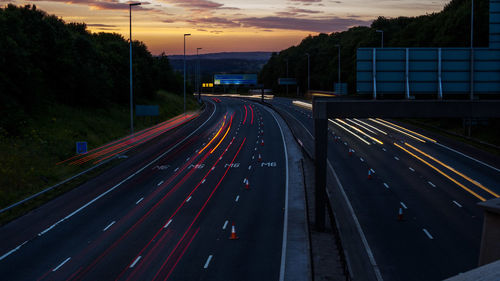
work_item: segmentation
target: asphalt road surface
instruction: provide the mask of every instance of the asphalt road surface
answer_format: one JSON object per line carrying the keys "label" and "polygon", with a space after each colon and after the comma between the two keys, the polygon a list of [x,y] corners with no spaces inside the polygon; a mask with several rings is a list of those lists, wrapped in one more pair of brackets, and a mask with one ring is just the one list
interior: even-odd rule
{"label": "asphalt road surface", "polygon": [[[377,265],[378,280],[440,280],[477,267],[483,219],[482,211],[476,204],[481,201],[497,197],[500,192],[500,171],[491,164],[462,153],[455,148],[443,145],[441,140],[436,137],[431,138],[416,130],[389,120],[371,119],[329,120],[328,160],[337,175],[358,220],[368,245],[367,252],[371,252]],[[271,103],[288,121],[289,125],[293,126],[297,137],[306,149],[313,153],[313,122],[311,109],[294,105],[290,99],[276,98]],[[402,217],[398,216],[401,209]]]}
{"label": "asphalt road surface", "polygon": [[[278,123],[272,113],[259,104],[241,100],[223,98],[207,100],[207,107],[200,117],[173,131],[165,134],[141,148],[141,153],[131,154],[127,160],[96,178],[10,223],[0,229],[0,272],[2,280],[277,280],[280,275],[286,183],[285,147]],[[230,239],[233,223],[237,239]]]}

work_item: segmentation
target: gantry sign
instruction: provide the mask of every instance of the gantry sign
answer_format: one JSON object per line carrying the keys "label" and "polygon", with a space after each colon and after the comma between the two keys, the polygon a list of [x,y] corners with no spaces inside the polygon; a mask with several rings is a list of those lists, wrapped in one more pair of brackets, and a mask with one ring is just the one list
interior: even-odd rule
{"label": "gantry sign", "polygon": [[500,118],[500,101],[491,101],[443,100],[342,100],[334,98],[314,97],[313,101],[315,161],[315,210],[316,226],[319,231],[324,230],[325,225],[326,197],[326,175],[328,143],[327,135],[328,123],[328,118],[444,118]]}

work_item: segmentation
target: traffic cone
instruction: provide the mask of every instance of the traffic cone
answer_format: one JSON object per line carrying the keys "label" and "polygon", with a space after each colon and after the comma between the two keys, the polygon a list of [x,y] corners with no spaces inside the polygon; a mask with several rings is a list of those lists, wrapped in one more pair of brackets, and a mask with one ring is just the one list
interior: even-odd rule
{"label": "traffic cone", "polygon": [[352,156],[352,149],[349,148],[349,152],[348,150],[349,156]]}
{"label": "traffic cone", "polygon": [[245,187],[245,189],[249,190],[250,189],[249,186],[249,182],[247,178],[246,177],[244,181]]}
{"label": "traffic cone", "polygon": [[236,240],[240,238],[238,237],[237,237],[236,233],[235,226],[234,222],[232,223],[231,234],[229,238],[231,240]]}
{"label": "traffic cone", "polygon": [[264,146],[264,140],[262,138],[261,145],[262,146]]}
{"label": "traffic cone", "polygon": [[398,214],[398,220],[401,221],[403,220],[403,210],[400,206]]}
{"label": "traffic cone", "polygon": [[368,179],[371,179],[372,177],[372,173],[371,168],[368,172]]}
{"label": "traffic cone", "polygon": [[262,158],[260,153],[258,156],[258,162],[262,162]]}

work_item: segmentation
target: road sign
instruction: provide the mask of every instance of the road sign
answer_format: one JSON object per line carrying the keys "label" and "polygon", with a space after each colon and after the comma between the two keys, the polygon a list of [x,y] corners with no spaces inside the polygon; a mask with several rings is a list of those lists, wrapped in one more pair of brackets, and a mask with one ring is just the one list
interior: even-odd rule
{"label": "road sign", "polygon": [[202,83],[202,87],[205,88],[213,88],[214,84],[212,83]]}
{"label": "road sign", "polygon": [[297,83],[296,84],[296,79],[294,78],[279,78],[278,80],[278,84],[281,85],[296,85]]}
{"label": "road sign", "polygon": [[215,75],[214,76],[214,84],[217,85],[253,85],[257,84],[257,74],[217,74]]}
{"label": "road sign", "polygon": [[76,142],[76,153],[78,154],[82,154],[87,153],[87,142],[83,141],[78,141],[80,142]]}

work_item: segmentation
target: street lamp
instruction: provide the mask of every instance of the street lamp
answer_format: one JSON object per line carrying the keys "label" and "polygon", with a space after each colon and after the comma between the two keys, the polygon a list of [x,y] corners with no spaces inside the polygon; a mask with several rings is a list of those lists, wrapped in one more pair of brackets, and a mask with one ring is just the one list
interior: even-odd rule
{"label": "street lamp", "polygon": [[203,49],[199,47],[198,49],[197,47],[197,61],[198,65],[197,69],[198,79],[197,83],[198,95],[198,101],[201,101],[201,86],[200,88],[201,80],[201,67],[199,57],[199,50]]}
{"label": "street lamp", "polygon": [[131,26],[132,18],[131,12],[132,10],[132,6],[137,6],[142,4],[140,3],[130,3],[129,6],[129,12],[130,32],[129,38],[130,46],[130,52],[129,50],[130,56],[130,111],[131,133],[132,135],[134,131],[133,122],[133,88],[132,67],[132,24]]}
{"label": "street lamp", "polygon": [[382,30],[376,30],[377,33],[381,33],[381,48],[384,48],[384,31]]}
{"label": "street lamp", "polygon": [[338,47],[338,84],[337,82],[339,91],[340,93],[341,85],[340,87],[341,79],[341,55],[340,57],[341,46],[340,44],[336,44],[336,47]]}
{"label": "street lamp", "polygon": [[186,36],[190,36],[192,34],[184,34],[184,71],[183,87],[184,105],[184,115],[186,112],[186,53]]}
{"label": "street lamp", "polygon": [[308,53],[306,53],[308,61],[308,74],[307,89],[309,93],[310,90],[310,54]]}

